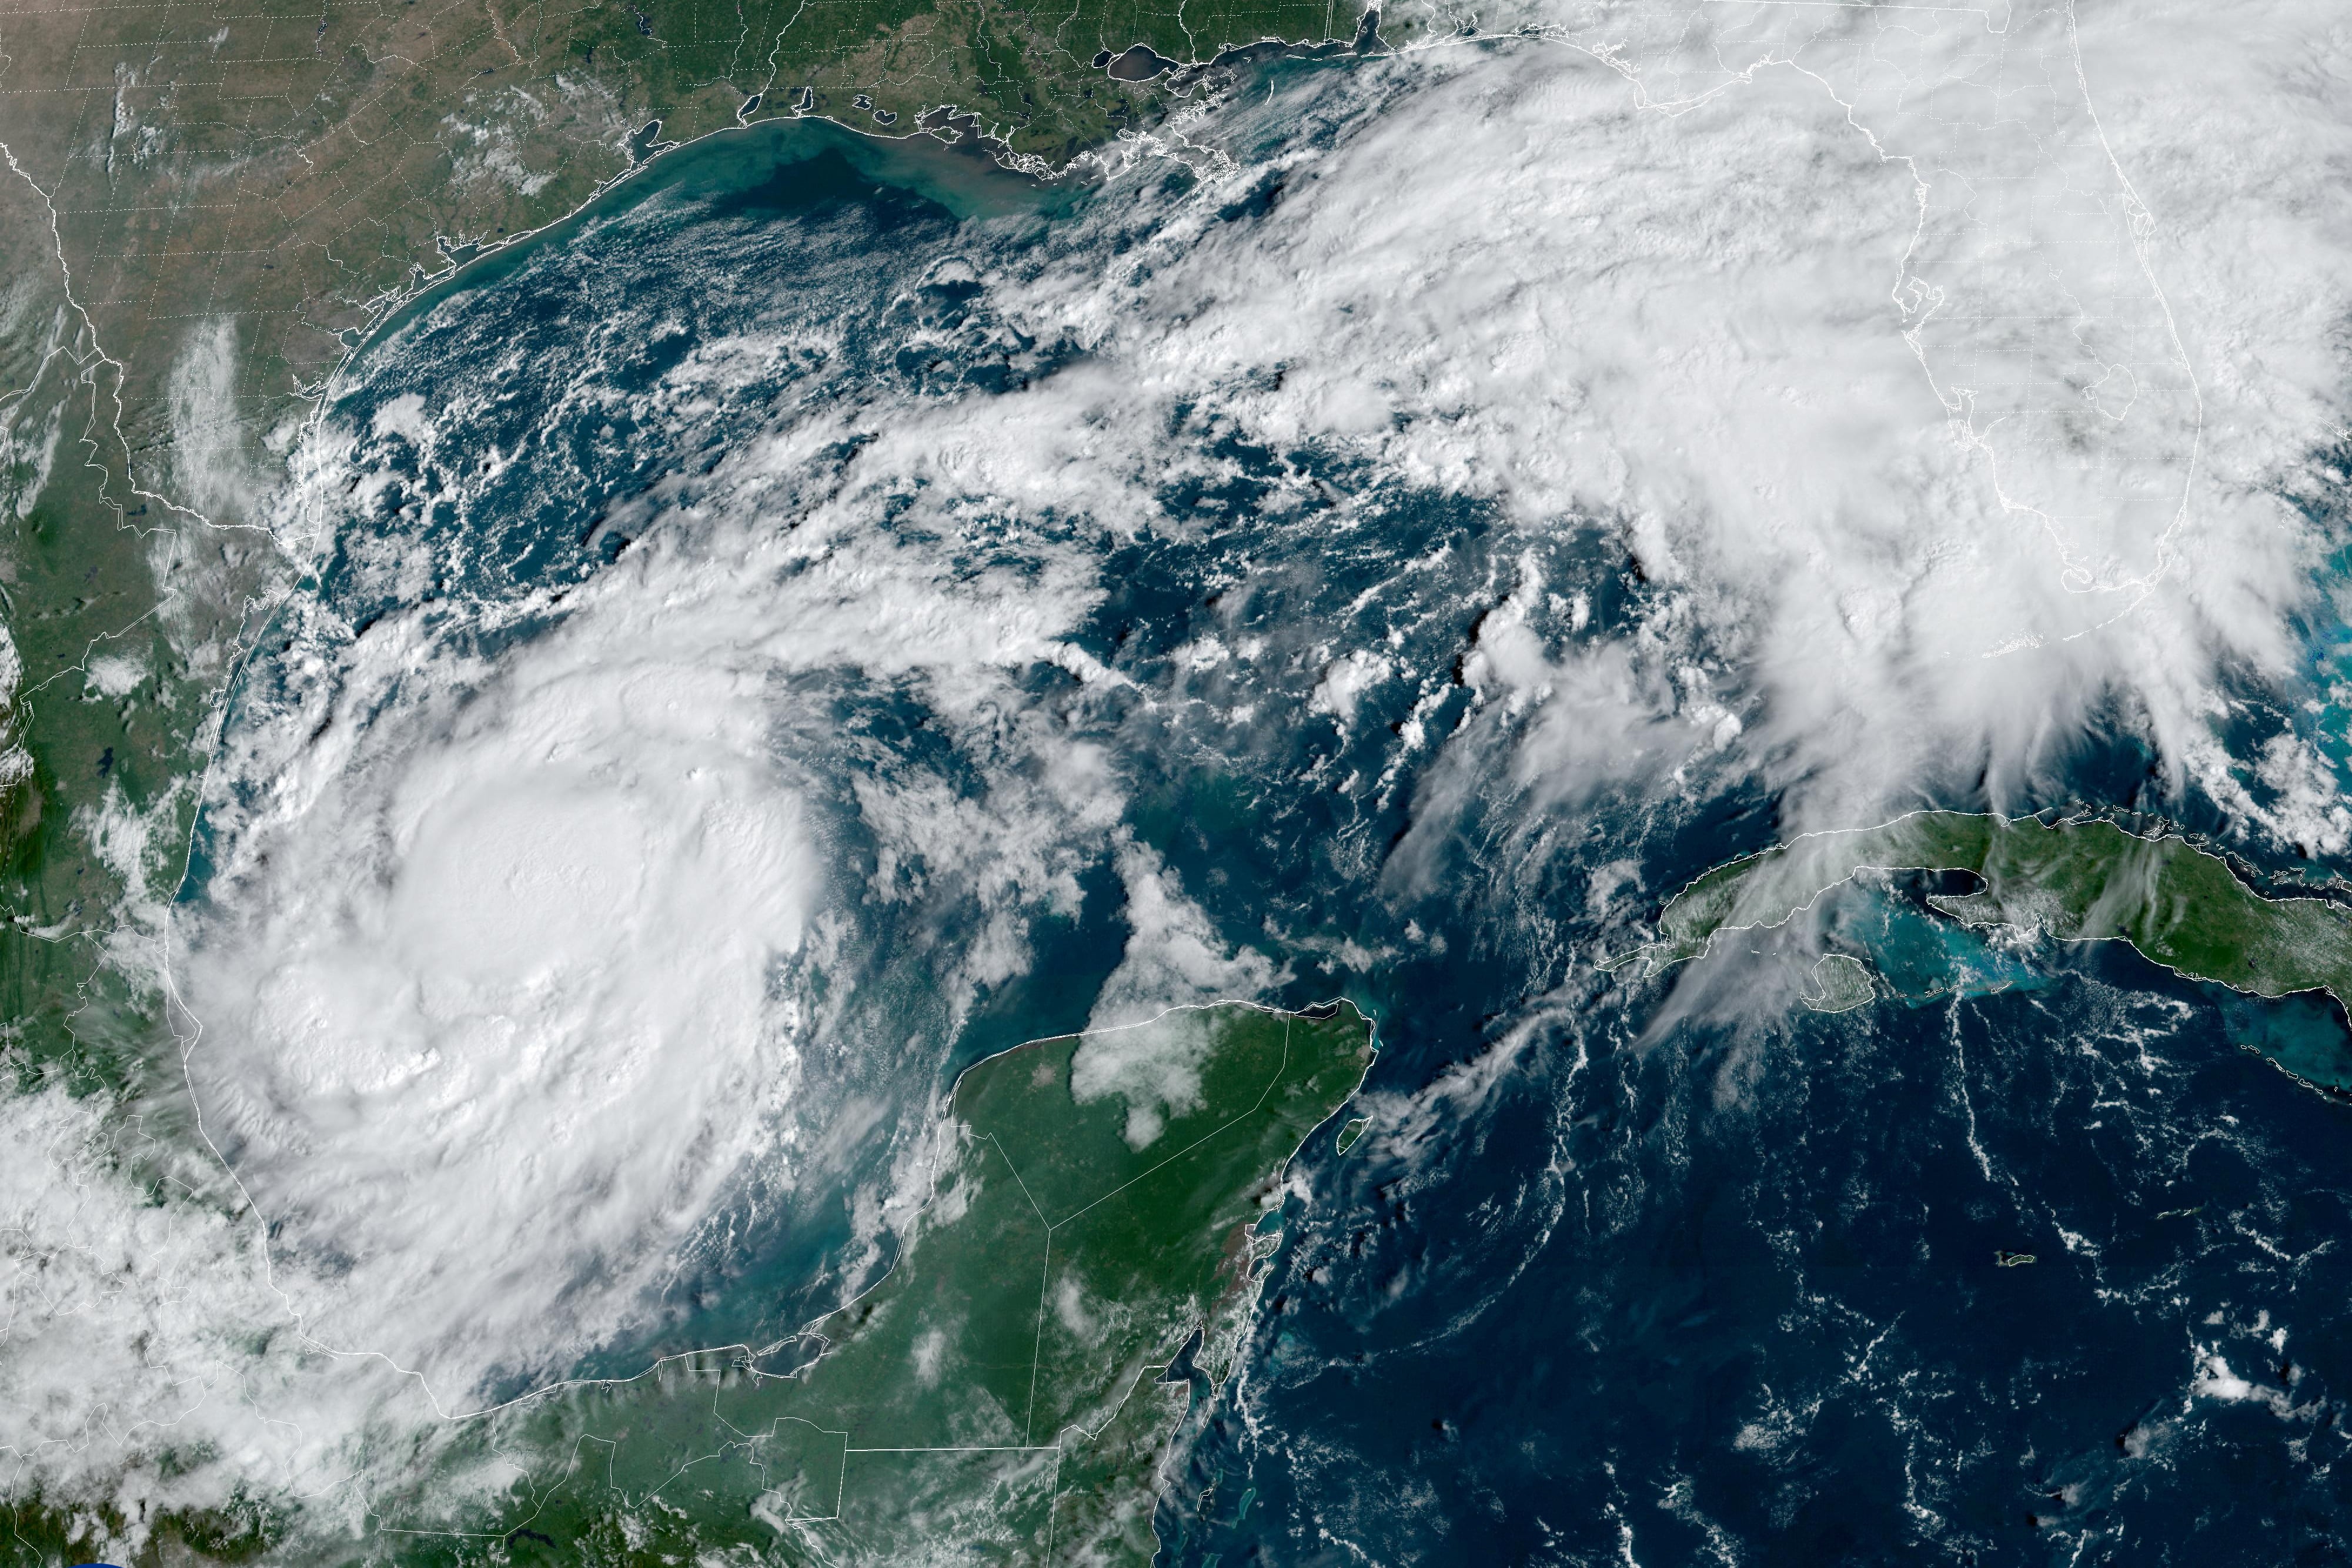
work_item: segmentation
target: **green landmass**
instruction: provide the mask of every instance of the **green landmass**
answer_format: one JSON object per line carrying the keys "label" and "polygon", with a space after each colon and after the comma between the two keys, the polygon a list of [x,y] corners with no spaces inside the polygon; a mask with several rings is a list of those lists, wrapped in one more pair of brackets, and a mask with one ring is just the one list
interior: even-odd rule
{"label": "green landmass", "polygon": [[79,1086],[129,1095],[166,1040],[135,948],[146,946],[184,868],[198,776],[224,689],[287,580],[269,516],[292,447],[354,348],[436,278],[553,224],[670,147],[732,126],[817,116],[878,136],[935,136],[1041,173],[1160,120],[1234,50],[1349,47],[1365,18],[1344,0],[1213,0],[1166,9],[1108,0],[1037,10],[952,0],[588,0],[556,7],[503,0],[161,0],[105,4],[31,3],[0,8],[0,608],[19,672],[0,645],[0,1044],[20,1077],[65,1072]]}
{"label": "green landmass", "polygon": [[[1351,0],[1210,0],[1163,9],[1126,0],[1088,0],[1041,9],[949,0],[593,0],[556,7],[503,0],[240,0],[240,4],[34,4],[0,14],[0,130],[24,221],[9,225],[11,258],[68,271],[74,319],[116,362],[91,384],[120,403],[121,433],[141,465],[203,491],[205,465],[265,456],[257,442],[320,390],[353,341],[425,277],[562,216],[664,147],[740,124],[812,114],[877,134],[980,138],[1018,165],[1047,172],[1165,113],[1188,70],[1258,44],[1306,46],[1352,41],[1361,18]],[[181,381],[194,410],[173,410],[175,366]]]}
{"label": "green landmass", "polygon": [[[1260,47],[1346,48],[1366,19],[1340,0],[1223,0],[1165,10],[1097,0],[1041,12],[951,0],[583,0],[555,8],[501,0],[269,0],[26,4],[0,7],[0,1071],[19,1090],[55,1081],[104,1099],[163,1148],[188,1114],[159,981],[161,923],[187,868],[198,790],[228,686],[293,580],[271,528],[290,453],[351,353],[431,283],[559,221],[675,146],[733,126],[814,116],[878,136],[929,136],[1042,175],[1155,122],[1219,78],[1218,57]],[[146,1521],[151,1562],[237,1561],[271,1551],[286,1522],[260,1503]],[[20,1494],[0,1520],[5,1561],[78,1563],[128,1523]],[[1079,1458],[1052,1445],[1066,1479],[1116,1463],[1117,1422]],[[152,1186],[136,1154],[124,1154],[124,1180]],[[1154,1453],[1164,1422],[1128,1434]]]}
{"label": "green landmass", "polygon": [[[1353,1095],[1373,1055],[1370,1022],[1344,1003],[1296,1015],[1231,1004],[1180,1010],[1147,1026],[1026,1044],[973,1066],[956,1085],[932,1198],[879,1283],[787,1343],[677,1357],[634,1381],[573,1385],[478,1420],[441,1454],[416,1497],[384,1507],[358,1559],[404,1563],[607,1564],[732,1561],[730,1551],[788,1563],[1149,1563],[1160,1468],[1173,1441],[1233,1366],[1257,1291],[1260,1267],[1277,1245],[1286,1166],[1305,1139]],[[1132,1070],[1118,1083],[1193,1083],[1169,1104],[1153,1090],[1087,1091],[1118,1062]]]}
{"label": "green landmass", "polygon": [[1817,962],[1811,973],[1812,987],[1800,997],[1801,1003],[1811,1010],[1823,1012],[1849,1011],[1874,1000],[1877,992],[1867,966],[1858,959],[1844,954],[1827,954]]}
{"label": "green landmass", "polygon": [[[2176,837],[2142,837],[2105,821],[2045,821],[1927,810],[1873,828],[1812,834],[1707,872],[1670,900],[1660,915],[1660,939],[1617,962],[1640,960],[1649,973],[1704,954],[1717,934],[1780,925],[1863,871],[1969,873],[1985,884],[1974,893],[1929,896],[1932,908],[1963,923],[2033,930],[2063,941],[2119,940],[2177,973],[2266,998],[2317,990],[2352,1006],[2352,911],[2321,896],[2267,897],[2247,885],[2222,859]],[[2271,1051],[2296,1073],[2331,1089],[2352,1090],[2352,1050],[2337,1041]]]}

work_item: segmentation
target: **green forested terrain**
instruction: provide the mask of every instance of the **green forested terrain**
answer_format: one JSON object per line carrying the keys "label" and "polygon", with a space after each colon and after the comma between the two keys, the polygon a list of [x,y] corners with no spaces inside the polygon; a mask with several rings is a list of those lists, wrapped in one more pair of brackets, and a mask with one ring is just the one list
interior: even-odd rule
{"label": "green forested terrain", "polygon": [[[1715,869],[1686,886],[1662,910],[1659,941],[1632,956],[1654,969],[1700,956],[1721,933],[1780,925],[1831,890],[1864,870],[1964,872],[1982,882],[1979,891],[1928,898],[1935,910],[1963,922],[2032,929],[2063,941],[2119,940],[2181,975],[2268,998],[2319,990],[2352,1007],[2352,911],[2320,896],[2268,898],[2239,878],[2223,860],[2175,837],[2145,838],[2103,821],[2058,821],[1925,810],[1874,828],[1813,834]],[[2306,1042],[2284,1066],[2332,1089],[2352,1091],[2352,1042]]]}
{"label": "green forested terrain", "polygon": [[[564,1389],[475,1422],[436,1469],[440,1475],[515,1474],[513,1484],[488,1508],[436,1479],[423,1482],[416,1511],[386,1506],[362,1560],[430,1565],[699,1562],[735,1549],[793,1563],[1150,1563],[1159,1468],[1200,1382],[1220,1384],[1233,1364],[1280,1217],[1286,1162],[1356,1091],[1372,1058],[1370,1022],[1347,1003],[1297,1015],[1235,1005],[1181,1010],[1133,1029],[1034,1042],[979,1062],[959,1081],[932,1203],[883,1281],[789,1345],[677,1357],[638,1379]],[[1190,1064],[1198,1092],[1179,1106],[1082,1091],[1076,1059],[1087,1049]]]}

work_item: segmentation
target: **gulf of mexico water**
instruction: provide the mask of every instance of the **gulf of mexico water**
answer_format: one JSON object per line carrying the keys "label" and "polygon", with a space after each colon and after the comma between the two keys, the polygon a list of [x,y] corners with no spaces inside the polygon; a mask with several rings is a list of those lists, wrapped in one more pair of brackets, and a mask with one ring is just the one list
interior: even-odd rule
{"label": "gulf of mexico water", "polygon": [[[1563,800],[1545,799],[1502,764],[1531,718],[1484,699],[1465,669],[1503,608],[1559,656],[1632,640],[1673,618],[1606,515],[1515,525],[1488,503],[1300,441],[1281,450],[1177,421],[1147,528],[1036,506],[943,541],[933,512],[877,505],[869,526],[947,575],[1076,573],[1087,606],[1065,642],[1117,679],[1085,682],[1045,657],[1017,673],[1003,724],[1045,727],[1102,760],[1108,818],[1047,824],[1070,894],[1028,913],[1024,950],[957,1009],[941,1002],[947,957],[987,937],[984,899],[941,875],[922,897],[852,900],[797,1114],[853,1145],[796,1184],[719,1218],[637,1332],[584,1359],[583,1375],[629,1373],[665,1350],[782,1335],[877,1266],[871,1206],[959,1067],[1011,1043],[1085,1025],[1143,920],[1132,858],[1144,852],[1202,912],[1205,943],[1268,957],[1266,999],[1298,1006],[1345,994],[1380,1019],[1367,1135],[1346,1155],[1313,1148],[1244,1360],[1159,1505],[1168,1563],[2327,1563],[2344,1559],[2352,1114],[2248,1049],[2343,1023],[2322,1003],[2258,1004],[2178,979],[2116,947],[2068,950],[1958,931],[1900,883],[1849,890],[1810,928],[1736,946],[1661,977],[1597,967],[1690,874],[1774,839],[1774,801],[1736,775],[1639,776]],[[1088,367],[1083,345],[1040,337],[996,307],[997,281],[1092,246],[1110,270],[1157,214],[1207,197],[1186,162],[1149,161],[1100,186],[1038,187],[959,152],[793,122],[711,139],[557,231],[473,268],[405,313],[362,358],[331,419],[352,434],[349,485],[305,599],[346,630],[423,604],[435,635],[487,661],[565,621],[570,594],[655,531],[762,507],[787,530],[827,465],[856,474],[872,433],[970,402],[1024,418],[1024,389]],[[803,780],[845,885],[875,885],[909,862],[871,786],[984,803],[1011,782],[878,655],[782,677],[773,744]],[[743,483],[740,455],[823,413],[853,428],[779,493]],[[1833,1016],[1798,1004],[1820,943],[1872,959],[1878,999]],[[2071,797],[2107,803],[2131,766],[2086,756]],[[288,643],[250,674],[248,695],[312,677]],[[1352,653],[1390,672],[1341,702],[1328,677]],[[1275,223],[1272,201],[1230,203],[1229,224]]]}

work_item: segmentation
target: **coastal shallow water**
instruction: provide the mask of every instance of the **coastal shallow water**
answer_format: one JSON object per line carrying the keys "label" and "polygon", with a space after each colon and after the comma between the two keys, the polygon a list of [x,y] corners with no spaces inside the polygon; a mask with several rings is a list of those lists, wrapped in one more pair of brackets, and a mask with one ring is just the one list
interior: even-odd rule
{"label": "coastal shallow water", "polygon": [[[756,1140],[717,1208],[660,1234],[660,1261],[592,1333],[492,1369],[500,1394],[562,1374],[627,1374],[661,1351],[781,1337],[887,1262],[918,1134],[962,1064],[1189,987],[1299,1007],[1346,995],[1380,1023],[1365,1131],[1345,1155],[1308,1165],[1235,1377],[1160,1509],[1171,1562],[2144,1561],[2185,1540],[2206,1563],[2334,1560],[2343,1532],[2347,1112],[2240,1046],[2320,1022],[2294,1002],[2263,1013],[2117,951],[1988,946],[1894,890],[1858,890],[1828,915],[1898,993],[1837,1014],[1804,1009],[1805,932],[1649,979],[1599,971],[1672,887],[1779,836],[1773,797],[1722,757],[1720,710],[1601,733],[1602,744],[1664,758],[1551,793],[1517,749],[1544,721],[1499,671],[1529,668],[1567,694],[1675,685],[1624,649],[1686,668],[1720,656],[1607,517],[1517,517],[1491,497],[1301,432],[1281,443],[1185,403],[1143,449],[1076,434],[1045,477],[986,461],[1068,410],[1031,390],[1125,371],[1117,335],[1051,337],[1023,286],[1060,256],[1109,277],[1187,211],[1190,170],[1153,168],[1083,202],[899,149],[799,125],[718,143],[422,303],[362,360],[311,494],[320,570],[237,699],[218,835],[253,844],[277,758],[305,757],[330,707],[383,796],[471,714],[520,712],[509,673],[554,661],[589,685],[634,678],[647,650],[740,680],[677,711],[742,748],[808,844],[804,939],[761,971],[761,1017],[777,1031],[758,1115],[739,1124],[740,1081],[660,1108]],[[1217,193],[1216,233],[1271,234],[1283,204],[1274,187]],[[725,922],[682,904],[683,928],[606,961],[662,968]],[[2070,780],[2088,794],[2125,758],[2096,755]]]}

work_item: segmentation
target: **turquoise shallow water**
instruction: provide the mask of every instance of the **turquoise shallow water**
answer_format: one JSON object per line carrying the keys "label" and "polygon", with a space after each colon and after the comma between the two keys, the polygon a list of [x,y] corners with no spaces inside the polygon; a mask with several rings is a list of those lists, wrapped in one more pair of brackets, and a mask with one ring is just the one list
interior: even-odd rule
{"label": "turquoise shallow water", "polygon": [[929,203],[956,220],[1057,216],[1077,209],[1088,190],[1079,179],[1048,182],[1003,168],[974,145],[950,145],[927,135],[889,138],[855,132],[824,120],[774,120],[712,134],[666,154],[612,185],[589,205],[558,224],[467,262],[388,318],[369,336],[368,349],[393,340],[456,295],[499,286],[548,248],[574,244],[583,230],[651,203],[669,200],[786,210],[824,202],[898,193]]}
{"label": "turquoise shallow water", "polygon": [[[1308,439],[1277,453],[1207,428],[1152,483],[1171,526],[1131,533],[1047,515],[951,559],[947,572],[1082,570],[1095,596],[1070,642],[1120,678],[1091,689],[1046,660],[1019,674],[1002,719],[1083,739],[1117,775],[1118,821],[1066,843],[1076,897],[1034,917],[1027,965],[982,986],[960,1020],[942,1002],[954,960],[987,933],[984,900],[940,873],[923,898],[845,900],[842,1017],[807,1062],[803,1103],[868,1130],[837,1166],[733,1216],[682,1270],[642,1332],[584,1357],[577,1372],[631,1372],[661,1349],[772,1336],[798,1324],[860,1265],[857,1207],[962,1063],[1084,1021],[1139,920],[1118,855],[1145,846],[1198,903],[1214,938],[1269,953],[1286,1004],[1348,994],[1381,1019],[1370,1132],[1347,1157],[1308,1171],[1231,1401],[1181,1462],[1159,1519],[1171,1563],[2215,1563],[2342,1562],[2352,1528],[2352,1144],[2345,1110],[2251,1054],[2336,1023],[2312,1004],[2258,1005],[2173,979],[2123,949],[2004,946],[1937,917],[1910,886],[1850,889],[1822,911],[1831,944],[1869,956],[1893,995],[1833,1017],[1798,1008],[1770,941],[1647,981],[1595,972],[1589,956],[1624,948],[1631,915],[1591,897],[1596,877],[1630,862],[1652,889],[1774,839],[1773,801],[1735,779],[1671,800],[1619,789],[1531,827],[1523,799],[1398,737],[1480,734],[1467,690],[1372,689],[1352,727],[1313,706],[1328,646],[1344,632],[1418,669],[1454,667],[1523,558],[1558,591],[1528,622],[1549,649],[1627,633],[1659,596],[1608,528],[1569,521],[1533,539],[1475,498],[1350,466]],[[1125,256],[1125,231],[1084,225],[1088,202],[1117,199],[1145,229],[1186,199],[1180,180],[1086,196],[994,174],[953,152],[794,124],[702,143],[558,231],[474,267],[412,308],[363,359],[339,409],[372,479],[314,592],[351,626],[408,604],[369,559],[431,559],[435,631],[489,662],[563,622],[561,598],[492,632],[488,613],[605,573],[662,519],[730,503],[709,476],[793,409],[901,411],[971,400],[1022,418],[1021,387],[1076,363],[1009,340],[980,275],[1065,245]],[[920,683],[849,659],[778,681],[775,743],[849,882],[871,883],[887,843],[868,785],[980,802],[1010,785],[945,724]],[[819,347],[758,360],[686,415],[662,401],[666,376],[702,348],[749,339]],[[2124,744],[2082,757],[2068,787],[2104,799],[2147,770]],[[1352,507],[1276,507],[1280,480],[1303,471]],[[1210,634],[1271,652],[1202,676],[1193,655]],[[2200,1357],[2221,1357],[2260,1397],[2198,1396]],[[431,450],[374,418],[410,397],[434,423]],[[877,506],[875,536],[927,549],[919,523]],[[257,664],[251,696],[307,678],[291,658]],[[1333,784],[1394,768],[1393,788],[1349,795]]]}
{"label": "turquoise shallow water", "polygon": [[1875,886],[1861,885],[1841,889],[1828,899],[1827,924],[1836,939],[1865,954],[1877,972],[1902,999],[1916,1005],[1993,995],[2017,988],[2036,989],[2049,983],[2048,977],[2018,953],[2001,950],[1995,935],[1937,915],[1919,899]]}

